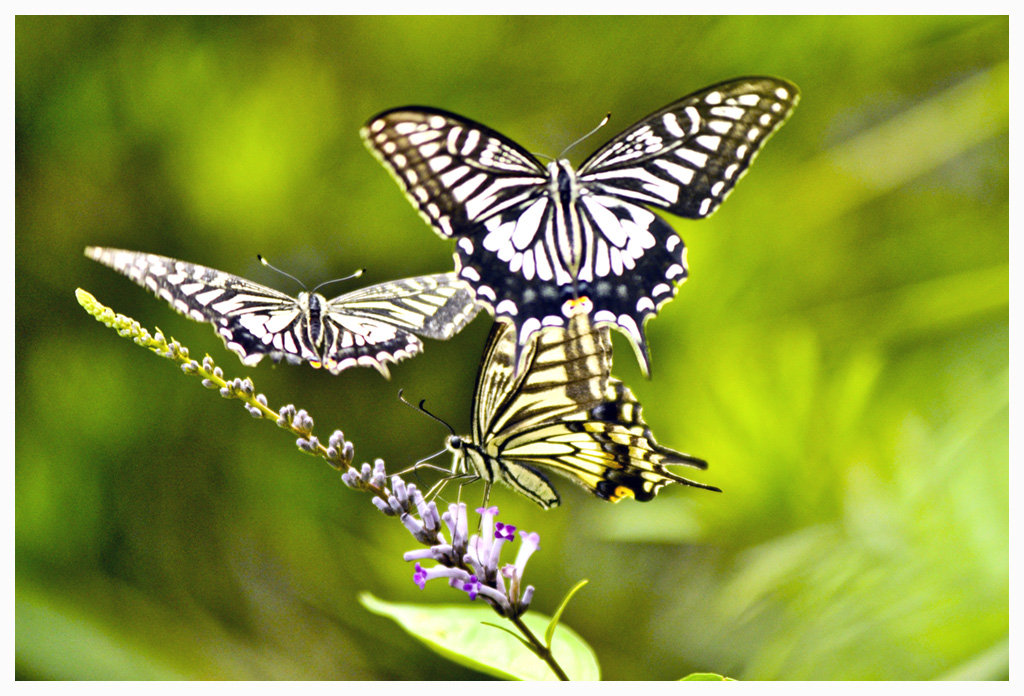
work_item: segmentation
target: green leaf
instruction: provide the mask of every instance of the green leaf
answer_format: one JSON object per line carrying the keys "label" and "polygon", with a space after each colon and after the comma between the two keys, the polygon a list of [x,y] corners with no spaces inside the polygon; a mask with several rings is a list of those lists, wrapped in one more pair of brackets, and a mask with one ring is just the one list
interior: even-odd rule
{"label": "green leaf", "polygon": [[[555,675],[543,661],[520,644],[516,638],[483,623],[495,621],[497,615],[487,606],[397,604],[386,602],[364,592],[358,597],[362,605],[372,612],[392,619],[413,636],[441,655],[464,666],[504,679],[521,680],[555,680]],[[600,671],[596,656],[588,644],[575,632],[563,625],[551,647],[555,659],[571,680],[600,680]],[[542,614],[530,612],[521,617],[535,635],[542,634],[550,619]]]}
{"label": "green leaf", "polygon": [[693,673],[679,680],[682,681],[734,681],[736,680],[713,673]]}
{"label": "green leaf", "polygon": [[585,579],[576,584],[567,594],[553,616],[544,634],[544,644],[550,648],[553,635],[563,612],[574,595],[589,582]]}

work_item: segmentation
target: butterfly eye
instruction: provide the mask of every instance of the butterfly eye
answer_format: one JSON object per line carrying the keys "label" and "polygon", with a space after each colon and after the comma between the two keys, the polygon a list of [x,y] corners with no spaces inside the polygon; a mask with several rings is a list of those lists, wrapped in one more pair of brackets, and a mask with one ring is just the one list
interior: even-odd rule
{"label": "butterfly eye", "polygon": [[454,452],[462,449],[466,446],[462,438],[456,435],[450,435],[447,441],[447,445],[450,450]]}

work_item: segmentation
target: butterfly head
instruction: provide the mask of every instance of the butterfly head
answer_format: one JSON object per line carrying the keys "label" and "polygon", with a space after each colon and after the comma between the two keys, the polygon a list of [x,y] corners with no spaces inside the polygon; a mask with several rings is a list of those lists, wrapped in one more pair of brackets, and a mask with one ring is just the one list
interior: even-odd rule
{"label": "butterfly head", "polygon": [[453,454],[452,472],[456,474],[479,474],[490,480],[494,477],[486,477],[487,466],[479,464],[478,460],[482,461],[486,459],[483,454],[468,436],[460,436],[453,433],[446,439],[445,448]]}
{"label": "butterfly head", "polygon": [[467,444],[466,440],[460,436],[453,434],[446,439],[446,448],[455,454],[461,456],[463,450],[466,448]]}
{"label": "butterfly head", "polygon": [[486,455],[483,450],[468,437],[460,436],[453,433],[447,439],[445,445],[448,450],[453,453],[453,461],[451,469],[451,477],[466,477],[470,482],[482,478],[484,485],[483,506],[486,506],[489,499],[491,488],[496,478],[495,465],[497,461]]}

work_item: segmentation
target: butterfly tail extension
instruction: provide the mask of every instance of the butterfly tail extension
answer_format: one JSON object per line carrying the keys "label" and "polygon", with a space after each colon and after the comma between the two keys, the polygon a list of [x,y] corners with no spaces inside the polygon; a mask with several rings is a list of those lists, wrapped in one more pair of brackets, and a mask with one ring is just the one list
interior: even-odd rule
{"label": "butterfly tail extension", "polygon": [[376,358],[372,358],[364,363],[359,364],[367,364],[375,368],[385,379],[390,381],[391,376],[387,362],[398,362],[399,359],[404,359],[404,357],[393,360],[390,357],[386,358],[379,356]]}
{"label": "butterfly tail extension", "polygon": [[635,340],[629,334],[625,334],[630,338],[630,343],[632,347],[642,374],[645,379],[651,380],[651,369],[650,364],[651,360],[648,345],[645,339],[645,335],[641,333],[639,341]]}
{"label": "butterfly tail extension", "polygon": [[621,323],[609,319],[602,321],[594,321],[598,326],[614,328],[627,338],[632,348],[643,376],[647,379],[651,380],[651,361],[648,343],[646,339],[645,328],[646,321],[652,314],[644,318],[643,324],[638,326],[633,322],[627,322],[627,328]]}
{"label": "butterfly tail extension", "polygon": [[632,498],[640,502],[648,502],[654,499],[660,489],[666,485],[673,483],[715,492],[722,492],[719,488],[679,476],[659,465],[653,465],[650,470],[645,470],[625,468],[609,472],[606,478],[597,484],[596,491],[597,496],[615,503],[626,497]]}
{"label": "butterfly tail extension", "polygon": [[670,482],[721,493],[719,488],[683,477],[669,470],[667,466],[687,466],[703,470],[708,469],[708,463],[704,460],[658,444],[642,416],[642,407],[628,388],[619,380],[611,378],[608,387],[610,399],[590,411],[590,417],[599,422],[587,424],[594,430],[594,437],[603,444],[604,451],[616,460],[617,466],[611,468],[599,488],[599,495],[613,501],[627,495],[643,502],[653,499],[659,489]]}

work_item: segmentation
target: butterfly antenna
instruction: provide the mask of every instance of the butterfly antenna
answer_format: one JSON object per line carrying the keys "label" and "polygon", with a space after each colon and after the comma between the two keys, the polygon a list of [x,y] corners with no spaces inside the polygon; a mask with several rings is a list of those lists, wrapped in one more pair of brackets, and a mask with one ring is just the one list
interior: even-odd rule
{"label": "butterfly antenna", "polygon": [[601,121],[597,126],[587,133],[579,138],[564,149],[560,156],[560,159],[564,157],[567,152],[580,143],[594,134],[609,122],[611,116],[610,111]]}
{"label": "butterfly antenna", "polygon": [[314,292],[327,285],[357,278],[362,276],[366,269],[360,269],[355,272],[347,276],[323,282],[316,286],[313,290]]}
{"label": "butterfly antenna", "polygon": [[309,290],[303,282],[296,277],[272,265],[261,255],[257,253],[257,257],[261,264],[293,280],[301,286],[307,292],[315,292],[324,286],[333,283],[347,280],[361,276],[365,271],[365,269],[360,269],[354,273],[348,276],[327,281],[318,285],[311,291]]}
{"label": "butterfly antenna", "polygon": [[275,271],[293,280],[301,286],[303,290],[308,291],[304,283],[296,277],[270,264],[261,254],[257,254],[258,259],[262,265]]}
{"label": "butterfly antenna", "polygon": [[456,434],[453,428],[444,420],[428,411],[424,406],[425,400],[421,400],[418,406],[416,406],[404,399],[403,392],[405,390],[400,389],[398,396],[401,401],[411,408],[421,412],[445,426],[454,437]]}

